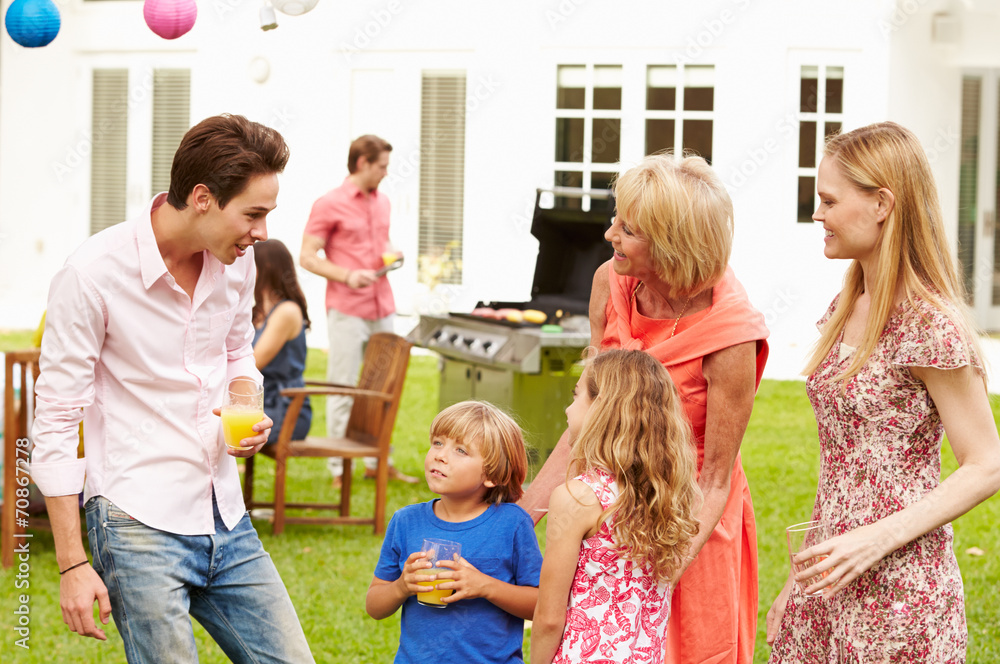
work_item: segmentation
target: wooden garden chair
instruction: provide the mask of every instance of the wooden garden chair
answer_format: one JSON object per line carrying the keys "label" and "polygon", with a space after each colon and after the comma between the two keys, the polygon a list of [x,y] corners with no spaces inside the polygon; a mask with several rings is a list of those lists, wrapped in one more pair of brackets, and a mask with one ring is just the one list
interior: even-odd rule
{"label": "wooden garden chair", "polygon": [[[307,382],[306,387],[284,389],[281,394],[292,397],[277,443],[246,459],[244,493],[247,509],[265,507],[274,508],[273,534],[282,534],[286,523],[342,524],[373,525],[375,534],[383,534],[385,527],[386,493],[389,476],[389,452],[392,433],[398,410],[412,344],[400,336],[390,333],[376,333],[370,338],[365,353],[358,387],[319,382]],[[294,503],[286,501],[287,476],[289,460],[302,457],[339,457],[343,459],[343,474],[339,502],[334,504],[312,503]],[[344,438],[309,436],[302,440],[292,440],[291,436],[305,397],[310,395],[319,396],[341,395],[355,398]],[[350,516],[352,460],[361,457],[374,457],[378,459],[374,514],[370,516]],[[253,477],[255,458],[262,453],[276,460],[274,502],[262,502],[253,500]],[[336,511],[338,516],[285,516],[287,508]]]}

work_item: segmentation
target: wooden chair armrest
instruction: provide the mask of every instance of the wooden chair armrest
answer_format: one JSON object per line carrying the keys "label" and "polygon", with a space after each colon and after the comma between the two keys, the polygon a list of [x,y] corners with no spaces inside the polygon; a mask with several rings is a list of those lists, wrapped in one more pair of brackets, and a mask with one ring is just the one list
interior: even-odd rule
{"label": "wooden chair armrest", "polygon": [[355,385],[343,384],[324,381],[306,380],[305,383],[306,386],[333,387],[343,387],[352,388],[356,387]]}
{"label": "wooden chair armrest", "polygon": [[282,396],[293,397],[300,394],[321,396],[326,395],[339,395],[355,397],[365,397],[379,399],[385,402],[391,402],[394,398],[392,394],[346,386],[339,387],[316,387],[294,388],[286,388],[281,391]]}

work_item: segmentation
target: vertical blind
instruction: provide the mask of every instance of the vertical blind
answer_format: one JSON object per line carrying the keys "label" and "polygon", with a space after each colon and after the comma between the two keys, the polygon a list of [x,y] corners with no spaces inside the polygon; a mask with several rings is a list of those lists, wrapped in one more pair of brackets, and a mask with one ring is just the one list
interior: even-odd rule
{"label": "vertical blind", "polygon": [[93,101],[91,135],[90,233],[96,233],[125,219],[126,165],[127,142],[128,106],[127,100],[128,69],[94,69],[92,80]]}
{"label": "vertical blind", "polygon": [[973,302],[974,292],[974,280],[977,207],[979,156],[981,81],[980,77],[965,77],[962,84],[960,158],[958,228],[958,255],[969,301]]}
{"label": "vertical blind", "polygon": [[190,127],[190,69],[156,69],[154,73],[152,132],[152,153],[151,190],[152,194],[168,190],[170,181],[170,171],[174,154],[184,135]]}
{"label": "vertical blind", "polygon": [[433,273],[440,274],[439,283],[458,284],[462,282],[461,260],[463,243],[464,168],[466,94],[466,77],[464,73],[446,73],[424,72],[422,76],[421,97],[420,164],[418,253],[423,263],[442,263]]}
{"label": "vertical blind", "polygon": [[[91,175],[90,190],[90,230],[93,234],[126,219],[126,191],[128,183],[128,174],[129,72],[126,68],[114,69],[94,69],[93,76]],[[153,74],[151,169],[150,189],[154,193],[166,190],[169,185],[173,155],[190,123],[190,69],[156,69]]]}

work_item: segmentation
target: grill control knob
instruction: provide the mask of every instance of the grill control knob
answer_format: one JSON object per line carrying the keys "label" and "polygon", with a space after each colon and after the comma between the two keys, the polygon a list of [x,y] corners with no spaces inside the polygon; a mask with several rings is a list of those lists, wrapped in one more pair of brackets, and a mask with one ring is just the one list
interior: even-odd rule
{"label": "grill control knob", "polygon": [[471,348],[476,339],[472,338],[464,338],[463,342],[465,346]]}
{"label": "grill control knob", "polygon": [[457,334],[452,334],[449,339],[451,343],[457,345],[458,340],[462,338],[461,337],[460,335],[456,333]]}

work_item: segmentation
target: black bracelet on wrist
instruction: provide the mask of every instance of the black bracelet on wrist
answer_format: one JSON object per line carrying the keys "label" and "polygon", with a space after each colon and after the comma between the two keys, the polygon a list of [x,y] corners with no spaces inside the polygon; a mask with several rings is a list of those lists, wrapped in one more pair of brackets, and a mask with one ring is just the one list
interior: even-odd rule
{"label": "black bracelet on wrist", "polygon": [[85,560],[71,566],[66,569],[59,572],[60,575],[62,575],[69,571],[81,566],[89,563],[89,560]]}

